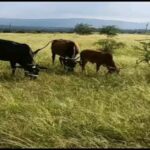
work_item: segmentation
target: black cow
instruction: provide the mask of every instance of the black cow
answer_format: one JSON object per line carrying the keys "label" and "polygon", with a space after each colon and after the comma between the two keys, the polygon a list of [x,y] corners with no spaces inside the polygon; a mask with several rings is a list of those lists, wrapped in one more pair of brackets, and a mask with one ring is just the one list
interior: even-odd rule
{"label": "black cow", "polygon": [[31,48],[26,44],[23,44],[7,40],[0,39],[0,60],[7,61],[9,61],[12,69],[12,73],[14,76],[17,65],[16,67],[17,62],[25,71],[26,73],[27,74],[33,77],[34,77],[38,76],[39,70],[39,69],[38,65],[36,65],[33,59],[34,54],[36,54],[36,52],[32,52]]}

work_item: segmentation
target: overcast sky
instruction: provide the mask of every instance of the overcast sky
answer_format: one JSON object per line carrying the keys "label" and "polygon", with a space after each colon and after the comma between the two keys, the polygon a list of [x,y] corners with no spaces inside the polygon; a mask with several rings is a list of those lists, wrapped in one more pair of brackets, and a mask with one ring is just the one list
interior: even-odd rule
{"label": "overcast sky", "polygon": [[0,18],[17,18],[36,19],[57,18],[92,18],[103,19],[120,20],[138,22],[150,22],[150,2],[0,2]]}

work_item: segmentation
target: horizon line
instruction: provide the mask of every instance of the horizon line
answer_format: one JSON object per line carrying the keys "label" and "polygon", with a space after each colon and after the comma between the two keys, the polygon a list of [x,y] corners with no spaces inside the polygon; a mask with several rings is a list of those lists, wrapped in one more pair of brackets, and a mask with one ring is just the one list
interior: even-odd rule
{"label": "horizon line", "polygon": [[149,23],[150,21],[146,21],[142,22],[134,21],[125,20],[117,19],[108,19],[96,18],[88,17],[90,18],[84,17],[77,17],[69,18],[71,17],[67,18],[69,17],[64,18],[66,17],[62,18],[56,18],[58,17],[54,18],[53,17],[49,18],[14,18],[4,17],[0,17],[0,19],[13,19],[28,20],[40,20],[55,19],[93,19],[98,20],[113,21],[127,22],[136,23]]}

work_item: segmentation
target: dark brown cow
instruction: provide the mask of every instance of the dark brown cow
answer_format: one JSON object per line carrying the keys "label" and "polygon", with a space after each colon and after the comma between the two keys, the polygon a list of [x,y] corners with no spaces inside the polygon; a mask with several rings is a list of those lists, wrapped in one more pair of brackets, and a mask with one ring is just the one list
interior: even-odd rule
{"label": "dark brown cow", "polygon": [[116,66],[114,62],[112,54],[108,53],[105,53],[92,50],[88,49],[84,50],[80,53],[80,64],[82,68],[82,71],[85,70],[85,66],[87,62],[96,63],[96,71],[98,72],[101,65],[106,66],[108,70],[108,73],[112,73],[115,72],[119,73],[119,69]]}
{"label": "dark brown cow", "polygon": [[70,40],[60,39],[55,39],[57,40],[53,40],[52,43],[51,47],[52,53],[52,59],[53,65],[55,60],[55,55],[59,55],[60,56],[59,60],[60,58],[60,63],[63,64],[63,58],[67,57],[70,58],[75,58],[75,56],[79,53],[79,49],[77,45],[75,44],[76,43]]}

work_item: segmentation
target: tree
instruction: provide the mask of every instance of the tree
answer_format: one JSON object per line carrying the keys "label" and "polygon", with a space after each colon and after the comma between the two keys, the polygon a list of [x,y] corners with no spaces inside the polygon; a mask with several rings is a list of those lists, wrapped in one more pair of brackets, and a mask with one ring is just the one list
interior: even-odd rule
{"label": "tree", "polygon": [[121,48],[122,48],[126,45],[124,43],[115,41],[115,40],[111,38],[117,35],[118,32],[119,34],[120,30],[114,26],[106,26],[102,28],[99,30],[100,35],[101,34],[103,34],[107,35],[107,38],[105,39],[101,39],[97,42],[95,43],[99,45],[99,49],[104,52],[113,53],[114,51],[115,50]]}
{"label": "tree", "polygon": [[114,26],[113,25],[111,26],[105,26],[99,29],[99,33],[102,34],[106,34],[108,38],[109,37],[116,36],[118,32],[119,34],[120,30]]}
{"label": "tree", "polygon": [[97,42],[95,43],[99,45],[99,49],[104,52],[113,53],[114,53],[114,50],[121,48],[122,48],[126,45],[124,43],[115,41],[116,40],[110,39],[106,38],[108,39],[101,39]]}
{"label": "tree", "polygon": [[76,33],[85,35],[86,34],[92,34],[93,30],[94,31],[92,26],[87,24],[84,24],[80,23],[82,24],[77,24],[74,29],[74,30]]}

